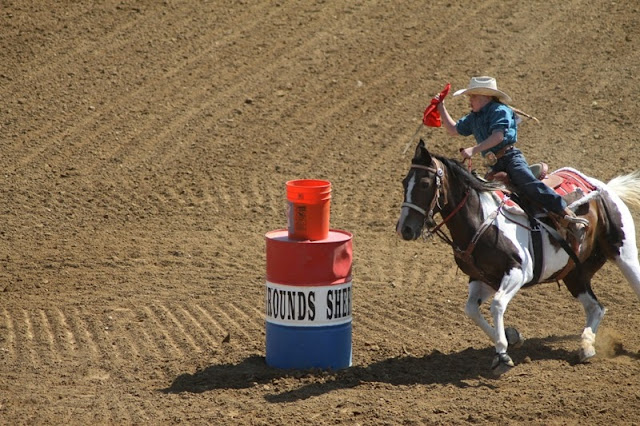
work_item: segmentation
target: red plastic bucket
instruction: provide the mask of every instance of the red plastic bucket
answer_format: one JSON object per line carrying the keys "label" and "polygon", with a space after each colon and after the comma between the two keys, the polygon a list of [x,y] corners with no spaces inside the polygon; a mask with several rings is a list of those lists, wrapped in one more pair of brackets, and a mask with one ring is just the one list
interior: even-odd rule
{"label": "red plastic bucket", "polygon": [[325,180],[309,179],[286,181],[288,208],[288,234],[290,239],[299,240],[318,240],[327,239],[329,232],[331,188],[331,183]]}

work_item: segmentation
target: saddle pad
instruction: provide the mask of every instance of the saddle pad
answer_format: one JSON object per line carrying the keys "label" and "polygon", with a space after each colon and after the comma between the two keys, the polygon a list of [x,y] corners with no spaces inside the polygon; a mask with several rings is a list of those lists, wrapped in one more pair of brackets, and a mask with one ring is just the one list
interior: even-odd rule
{"label": "saddle pad", "polygon": [[584,176],[575,170],[567,168],[563,168],[555,171],[550,174],[549,177],[554,177],[553,181],[549,181],[548,185],[554,189],[559,194],[563,196],[573,192],[579,188],[586,195],[597,188],[589,182]]}

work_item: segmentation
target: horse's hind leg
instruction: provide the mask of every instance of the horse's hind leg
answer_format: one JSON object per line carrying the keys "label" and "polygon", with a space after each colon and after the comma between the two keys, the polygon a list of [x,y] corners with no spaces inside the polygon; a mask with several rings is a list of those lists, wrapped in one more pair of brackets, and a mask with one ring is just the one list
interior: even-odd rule
{"label": "horse's hind leg", "polygon": [[638,260],[638,250],[636,246],[635,233],[634,227],[627,227],[624,228],[627,235],[618,251],[618,255],[614,259],[620,270],[632,287],[638,297],[640,298],[640,264]]}
{"label": "horse's hind leg", "polygon": [[632,287],[638,297],[640,298],[640,264],[638,261],[638,252],[634,242],[632,247],[627,242],[621,247],[619,256],[615,257],[615,261],[620,270]]}
{"label": "horse's hind leg", "polygon": [[[571,293],[583,306],[586,318],[585,326],[581,336],[581,345],[579,353],[580,362],[584,362],[596,355],[595,346],[595,339],[598,328],[605,314],[606,310],[603,306],[597,299],[590,287],[590,277],[583,274],[579,274],[575,269],[563,280]],[[588,265],[582,265],[587,267]]]}
{"label": "horse's hind leg", "polygon": [[[620,216],[611,215],[612,226],[617,229],[618,233],[623,236],[620,246],[616,251],[616,247],[610,247],[615,254],[614,259],[617,265],[632,287],[638,297],[640,298],[640,264],[638,261],[638,250],[636,244],[635,226],[633,218],[629,209],[623,202],[619,201],[617,204],[617,210]],[[619,219],[620,223],[617,223]]]}

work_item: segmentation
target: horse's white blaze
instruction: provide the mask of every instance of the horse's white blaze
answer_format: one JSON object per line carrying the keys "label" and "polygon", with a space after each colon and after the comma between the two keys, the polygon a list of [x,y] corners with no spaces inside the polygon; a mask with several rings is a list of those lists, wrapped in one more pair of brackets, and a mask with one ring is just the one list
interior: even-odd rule
{"label": "horse's white blaze", "polygon": [[[416,184],[416,173],[412,171],[412,175],[408,183],[407,188],[405,202],[409,204],[413,204],[412,197],[412,193],[414,188]],[[400,233],[407,217],[410,211],[410,207],[404,205],[401,209],[401,213],[398,222],[396,232]]]}
{"label": "horse's white blaze", "polygon": [[405,220],[409,213],[409,207],[404,206],[406,207],[402,207],[400,217],[397,226],[396,233],[400,233],[403,226]]}
{"label": "horse's white blaze", "polygon": [[406,197],[405,201],[408,203],[413,203],[412,197],[412,193],[414,188],[416,184],[416,173],[412,171],[412,175],[409,181],[407,186]]}

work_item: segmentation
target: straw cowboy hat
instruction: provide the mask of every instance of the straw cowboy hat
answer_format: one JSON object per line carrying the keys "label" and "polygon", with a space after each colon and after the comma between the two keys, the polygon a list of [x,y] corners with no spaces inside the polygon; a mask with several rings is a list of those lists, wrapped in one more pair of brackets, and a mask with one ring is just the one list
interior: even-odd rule
{"label": "straw cowboy hat", "polygon": [[486,76],[479,77],[472,77],[467,88],[456,91],[453,95],[454,96],[465,94],[469,95],[474,94],[496,97],[503,103],[511,103],[512,101],[509,95],[499,90],[498,90],[495,78]]}

